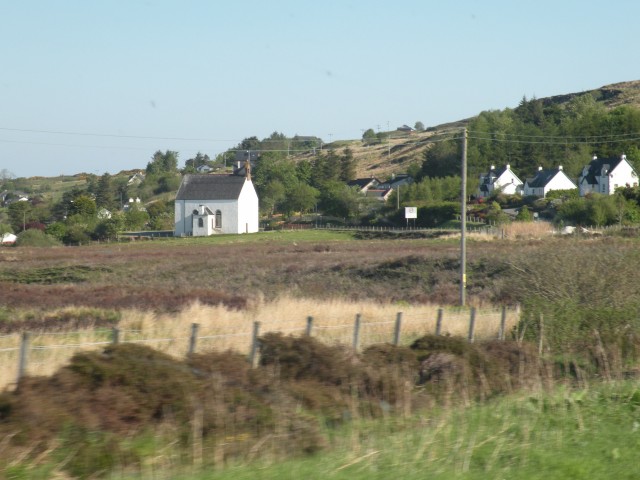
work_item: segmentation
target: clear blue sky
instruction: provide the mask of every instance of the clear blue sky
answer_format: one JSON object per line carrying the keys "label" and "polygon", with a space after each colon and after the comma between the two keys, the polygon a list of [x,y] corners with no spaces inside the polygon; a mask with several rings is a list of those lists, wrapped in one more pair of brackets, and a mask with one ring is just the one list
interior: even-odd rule
{"label": "clear blue sky", "polygon": [[276,131],[289,135],[315,135],[327,140],[360,138],[364,128],[385,129],[422,121],[427,127],[472,116],[483,110],[516,107],[523,95],[540,97],[587,90],[612,83],[640,79],[638,27],[640,3],[634,0],[586,1],[477,1],[405,0],[400,2],[345,0],[308,1],[304,0],[180,0],[168,1],[4,0],[0,4],[0,166],[19,176],[117,172],[123,169],[144,168],[155,150],[178,150],[181,165],[198,151],[214,156],[252,135],[263,138]]}

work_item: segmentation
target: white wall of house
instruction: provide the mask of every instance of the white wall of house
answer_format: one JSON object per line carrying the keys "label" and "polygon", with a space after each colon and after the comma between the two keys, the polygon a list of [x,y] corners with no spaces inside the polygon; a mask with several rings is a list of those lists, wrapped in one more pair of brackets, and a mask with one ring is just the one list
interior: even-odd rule
{"label": "white wall of house", "polygon": [[[528,180],[525,182],[523,192],[524,196],[528,196],[545,197],[551,190],[569,190],[577,188],[576,184],[565,174],[561,166],[560,166],[555,174],[547,182],[544,186],[531,187]],[[532,183],[535,183],[535,176],[534,178]]]}
{"label": "white wall of house", "polygon": [[552,190],[568,190],[575,189],[576,187],[575,183],[570,179],[567,176],[562,170],[559,170],[557,174],[546,184],[543,190],[543,196],[547,196],[545,195]]}
{"label": "white wall of house", "polygon": [[604,167],[595,178],[597,182],[596,184],[589,184],[584,177],[588,174],[589,166],[587,165],[584,169],[579,183],[580,195],[584,196],[590,193],[598,193],[608,195],[614,194],[616,188],[628,186],[638,186],[638,177],[635,171],[629,162],[624,157],[611,171],[607,171]]}
{"label": "white wall of house", "polygon": [[[478,197],[489,197],[495,190],[511,195],[523,192],[522,191],[523,183],[513,172],[510,168],[510,165],[507,164],[504,172],[491,183],[486,184],[487,191],[479,190]],[[493,165],[492,168],[488,175],[480,175],[480,186],[484,183],[486,178],[494,171]]]}
{"label": "white wall of house", "polygon": [[496,180],[493,184],[492,190],[499,190],[506,194],[514,194],[519,193],[522,187],[522,182],[510,169],[508,165],[506,171],[501,175]]}

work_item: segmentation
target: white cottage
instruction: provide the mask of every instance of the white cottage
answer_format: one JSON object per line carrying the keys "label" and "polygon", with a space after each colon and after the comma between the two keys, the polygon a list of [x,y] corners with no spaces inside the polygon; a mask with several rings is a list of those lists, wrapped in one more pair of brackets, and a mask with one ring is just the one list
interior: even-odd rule
{"label": "white cottage", "polygon": [[244,176],[232,175],[194,175],[184,176],[175,201],[175,236],[207,236],[215,234],[231,234],[254,233],[259,230],[258,218],[259,214],[257,194],[249,174]]}
{"label": "white cottage", "polygon": [[512,171],[509,164],[504,167],[496,170],[495,166],[491,165],[489,172],[480,175],[480,178],[478,196],[482,198],[488,197],[495,191],[499,191],[503,193],[511,195],[522,192],[523,183]]}
{"label": "white cottage", "polygon": [[531,178],[527,178],[524,184],[524,196],[530,196],[545,197],[550,190],[568,190],[577,188],[576,184],[564,173],[562,165],[556,169],[543,169],[540,167],[535,177]]}
{"label": "white cottage", "polygon": [[616,188],[628,186],[638,186],[638,176],[634,169],[624,154],[619,157],[604,159],[600,159],[594,155],[591,162],[584,167],[578,181],[580,196],[584,196],[590,193],[598,193],[606,195],[610,195],[614,193]]}

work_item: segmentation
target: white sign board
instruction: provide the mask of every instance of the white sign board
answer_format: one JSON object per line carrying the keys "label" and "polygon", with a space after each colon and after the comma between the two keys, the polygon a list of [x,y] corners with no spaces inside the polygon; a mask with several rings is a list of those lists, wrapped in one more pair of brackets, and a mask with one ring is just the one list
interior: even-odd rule
{"label": "white sign board", "polygon": [[417,217],[417,207],[405,207],[405,218],[408,219],[416,219]]}

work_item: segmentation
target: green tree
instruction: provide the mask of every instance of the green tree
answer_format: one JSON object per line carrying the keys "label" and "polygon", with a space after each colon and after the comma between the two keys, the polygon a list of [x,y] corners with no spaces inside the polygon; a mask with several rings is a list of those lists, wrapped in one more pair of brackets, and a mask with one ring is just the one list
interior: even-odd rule
{"label": "green tree", "polygon": [[364,132],[362,136],[362,140],[365,145],[372,145],[378,143],[378,137],[377,137],[375,132],[373,129],[369,128]]}
{"label": "green tree", "polygon": [[516,217],[516,221],[525,222],[530,222],[534,219],[529,209],[525,204],[519,211]]}
{"label": "green tree", "polygon": [[95,203],[98,208],[105,208],[109,210],[114,210],[116,206],[115,197],[115,192],[111,175],[105,172],[100,178],[97,183],[95,194]]}
{"label": "green tree", "polygon": [[419,121],[417,121],[414,126],[414,129],[421,132],[425,130],[425,126],[424,126],[423,122]]}
{"label": "green tree", "polygon": [[30,222],[36,220],[33,215],[33,207],[29,201],[17,201],[10,204],[8,208],[8,214],[12,228],[17,232],[24,230],[25,225]]}
{"label": "green tree", "polygon": [[75,197],[71,202],[69,213],[72,215],[91,216],[95,216],[97,211],[96,201],[87,194],[82,194]]}
{"label": "green tree", "polygon": [[149,214],[144,210],[136,204],[132,204],[126,212],[125,211],[123,222],[123,229],[130,231],[134,231],[143,229],[149,221]]}
{"label": "green tree", "polygon": [[422,173],[423,177],[442,177],[453,176],[460,173],[460,166],[461,156],[459,148],[458,141],[453,139],[436,143],[425,152],[422,167]]}
{"label": "green tree", "polygon": [[353,218],[357,216],[359,212],[360,202],[363,197],[357,188],[352,188],[339,181],[330,181],[325,184],[321,191],[319,208],[326,214],[344,218]]}
{"label": "green tree", "polygon": [[290,215],[294,212],[299,212],[303,214],[313,209],[317,203],[319,196],[319,191],[315,188],[305,183],[298,181],[287,190],[283,203],[283,207],[287,214]]}
{"label": "green tree", "polygon": [[147,165],[146,171],[148,175],[156,175],[166,173],[177,173],[178,159],[178,152],[169,150],[166,150],[164,153],[159,150],[154,153],[151,161]]}
{"label": "green tree", "polygon": [[343,150],[343,154],[340,158],[340,180],[347,182],[354,179],[356,176],[356,161],[354,157],[353,152],[348,146]]}
{"label": "green tree", "polygon": [[268,182],[261,190],[261,194],[259,198],[261,209],[270,216],[273,215],[278,207],[284,201],[286,194],[286,188],[280,180],[275,179]]}

